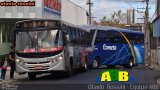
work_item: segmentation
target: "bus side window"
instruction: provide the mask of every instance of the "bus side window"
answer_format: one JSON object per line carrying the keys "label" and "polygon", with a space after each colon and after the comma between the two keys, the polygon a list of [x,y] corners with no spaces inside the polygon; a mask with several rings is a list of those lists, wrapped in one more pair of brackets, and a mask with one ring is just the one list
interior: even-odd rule
{"label": "bus side window", "polygon": [[67,43],[71,44],[72,39],[71,28],[70,26],[67,26],[66,32],[69,36],[69,42]]}
{"label": "bus side window", "polygon": [[[132,35],[128,33],[124,33],[127,38],[131,44],[133,43],[132,36]],[[126,41],[125,39],[126,43],[128,42]]]}
{"label": "bus side window", "polygon": [[62,26],[62,30],[65,31],[66,31],[67,26],[64,24]]}
{"label": "bus side window", "polygon": [[87,34],[88,33],[84,32],[84,38],[83,36],[84,40],[84,46],[88,45],[87,44],[87,39],[86,41]]}
{"label": "bus side window", "polygon": [[95,39],[95,44],[100,43],[100,33],[99,35],[100,31],[97,31],[96,40]]}
{"label": "bus side window", "polygon": [[90,36],[90,35],[87,31],[86,42],[87,40],[87,46],[91,45],[90,44],[90,38],[89,40]]}
{"label": "bus side window", "polygon": [[104,43],[105,41],[105,33],[106,31],[99,30],[97,33],[95,43]]}
{"label": "bus side window", "polygon": [[72,27],[69,28],[70,34],[70,41],[73,46],[74,37],[73,33],[74,35]]}
{"label": "bus side window", "polygon": [[80,44],[79,39],[80,41],[79,29],[76,29],[76,41],[79,46]]}
{"label": "bus side window", "polygon": [[111,41],[110,42],[111,38],[111,34],[110,31],[106,31],[105,34],[105,41],[106,43],[110,43]]}
{"label": "bus side window", "polygon": [[117,40],[116,39],[117,36],[115,31],[108,31],[106,36],[108,44],[109,43],[116,43]]}
{"label": "bus side window", "polygon": [[73,45],[76,45],[77,43],[77,38],[76,29],[74,27],[72,31],[73,37]]}
{"label": "bus side window", "polygon": [[82,43],[82,31],[80,29],[79,34],[79,38],[78,42],[81,46],[82,45],[81,41]]}

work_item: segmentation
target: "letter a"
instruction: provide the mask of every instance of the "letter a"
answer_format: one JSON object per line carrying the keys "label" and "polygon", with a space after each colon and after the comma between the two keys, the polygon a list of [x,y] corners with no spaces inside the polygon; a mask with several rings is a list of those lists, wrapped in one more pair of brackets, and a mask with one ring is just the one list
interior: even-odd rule
{"label": "letter a", "polygon": [[111,79],[109,71],[102,73],[101,81],[103,82],[106,81],[111,81]]}

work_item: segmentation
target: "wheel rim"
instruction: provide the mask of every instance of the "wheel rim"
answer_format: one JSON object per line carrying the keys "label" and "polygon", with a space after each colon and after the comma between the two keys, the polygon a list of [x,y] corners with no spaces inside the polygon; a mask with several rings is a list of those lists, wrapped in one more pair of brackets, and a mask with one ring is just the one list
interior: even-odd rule
{"label": "wheel rim", "polygon": [[133,62],[131,60],[129,64],[131,68],[133,66]]}
{"label": "wheel rim", "polygon": [[87,64],[85,63],[84,65],[84,69],[87,70]]}
{"label": "wheel rim", "polygon": [[97,60],[94,60],[93,67],[97,67],[98,65],[98,64]]}

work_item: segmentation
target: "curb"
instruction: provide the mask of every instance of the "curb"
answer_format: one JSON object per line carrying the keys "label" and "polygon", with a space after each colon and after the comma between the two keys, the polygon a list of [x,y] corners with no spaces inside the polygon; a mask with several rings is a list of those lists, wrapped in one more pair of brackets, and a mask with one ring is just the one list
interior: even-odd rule
{"label": "curb", "polygon": [[156,67],[146,65],[147,68],[154,70],[160,70],[160,68],[154,68]]}
{"label": "curb", "polygon": [[0,85],[4,84],[8,83],[6,84],[12,83],[18,81],[16,80],[8,80],[6,81],[0,82]]}
{"label": "curb", "polygon": [[151,66],[145,65],[146,69],[150,69],[153,70],[155,69]]}

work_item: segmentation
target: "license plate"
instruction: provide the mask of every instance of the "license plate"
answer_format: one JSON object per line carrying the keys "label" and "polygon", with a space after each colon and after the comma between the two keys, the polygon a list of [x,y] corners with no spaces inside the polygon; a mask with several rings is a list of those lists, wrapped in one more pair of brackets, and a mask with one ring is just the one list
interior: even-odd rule
{"label": "license plate", "polygon": [[41,66],[35,66],[35,69],[43,69],[45,67]]}

